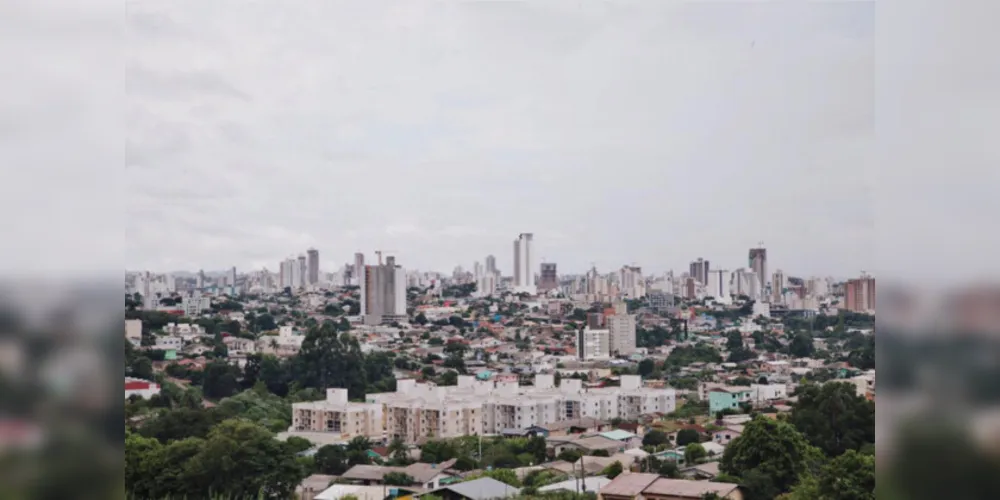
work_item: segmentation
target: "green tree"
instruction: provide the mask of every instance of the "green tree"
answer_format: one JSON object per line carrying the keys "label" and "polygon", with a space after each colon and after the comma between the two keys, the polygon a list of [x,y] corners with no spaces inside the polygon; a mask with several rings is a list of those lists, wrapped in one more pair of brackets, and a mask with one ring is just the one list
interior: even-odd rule
{"label": "green tree", "polygon": [[834,459],[823,468],[818,477],[818,487],[820,498],[834,500],[874,500],[876,483],[875,468],[875,457],[861,454],[853,450],[849,450],[845,453]]}
{"label": "green tree", "polygon": [[615,461],[603,469],[601,475],[603,475],[610,479],[614,479],[622,473],[624,469],[620,461]]}
{"label": "green tree", "polygon": [[214,361],[206,365],[204,372],[204,377],[202,387],[202,391],[206,398],[213,399],[225,398],[234,395],[239,389],[239,384],[238,380],[241,374],[239,368],[229,364],[224,361]]}
{"label": "green tree", "polygon": [[135,359],[130,367],[130,376],[146,380],[151,380],[154,378],[154,374],[152,366],[152,362],[148,357],[140,356]]}
{"label": "green tree", "polygon": [[646,433],[642,441],[643,446],[658,446],[663,445],[668,443],[668,439],[667,435],[663,431],[657,430],[653,430]]}
{"label": "green tree", "polygon": [[817,469],[822,460],[821,451],[809,445],[807,441],[791,424],[759,416],[746,425],[742,434],[728,445],[720,463],[720,471],[740,478],[746,487],[748,500],[771,498],[775,495],[789,491],[799,480]]}
{"label": "green tree", "polygon": [[673,460],[663,460],[659,465],[656,471],[659,475],[670,478],[679,478],[680,474],[679,469],[677,463]]}
{"label": "green tree", "polygon": [[337,327],[330,323],[325,323],[319,327],[309,330],[304,339],[299,355],[295,357],[292,366],[292,377],[304,387],[311,387],[323,390],[333,387],[347,388],[349,398],[363,398],[367,391],[367,372],[364,365],[365,359],[357,339],[346,333],[338,333]]}
{"label": "green tree", "polygon": [[788,349],[790,354],[796,357],[803,358],[810,357],[814,352],[813,338],[809,333],[802,332],[795,335],[789,345]]}
{"label": "green tree", "polygon": [[260,315],[255,318],[255,325],[258,332],[277,330],[278,326],[275,321],[271,314],[266,313]]}
{"label": "green tree", "polygon": [[471,476],[465,481],[477,479],[481,477],[489,477],[496,480],[515,487],[522,487],[521,481],[518,478],[517,474],[512,468],[504,468],[502,469],[495,469],[483,472],[482,474]]}
{"label": "green tree", "polygon": [[394,465],[400,466],[407,465],[412,462],[408,454],[409,448],[401,438],[396,437],[389,443],[388,450],[390,454]]}
{"label": "green tree", "polygon": [[229,420],[221,423],[212,430],[202,449],[185,464],[186,476],[193,491],[229,495],[235,497],[259,497],[273,499],[284,499],[290,497],[305,475],[290,447],[285,443],[275,440],[273,435],[261,427],[247,421]]}
{"label": "green tree", "polygon": [[744,345],[741,333],[738,331],[734,330],[726,333],[727,341],[727,350],[732,351],[739,349],[743,349]]}
{"label": "green tree", "polygon": [[348,470],[346,450],[340,446],[332,445],[326,445],[319,448],[314,456],[315,467],[318,473],[332,475],[340,475]]}
{"label": "green tree", "polygon": [[573,449],[566,449],[557,456],[558,460],[574,463],[580,459],[583,454],[581,451]]}
{"label": "green tree", "polygon": [[685,463],[689,466],[694,465],[707,456],[707,452],[703,446],[699,443],[690,443],[685,448],[684,455]]}
{"label": "green tree", "polygon": [[637,370],[639,375],[643,377],[646,377],[655,371],[655,363],[652,359],[646,358],[639,362]]}
{"label": "green tree", "polygon": [[701,439],[700,435],[697,430],[691,429],[683,429],[677,432],[676,442],[677,446],[686,446],[693,443],[700,443]]}
{"label": "green tree", "polygon": [[313,447],[312,443],[308,440],[300,437],[294,436],[290,436],[287,440],[289,447],[294,453],[300,453],[308,450]]}
{"label": "green tree", "polygon": [[849,450],[859,450],[866,444],[875,442],[875,404],[856,394],[855,387],[851,384],[836,382],[830,382],[819,386],[811,384],[800,387],[797,393],[798,401],[794,407],[789,421],[813,445],[819,448],[831,457],[838,456]]}
{"label": "green tree", "polygon": [[171,410],[163,411],[154,417],[145,421],[138,431],[141,436],[155,439],[164,444],[174,441],[194,437],[203,438],[207,437],[212,427],[220,421],[216,411],[205,409],[180,408]]}
{"label": "green tree", "polygon": [[416,482],[414,478],[406,473],[393,471],[384,475],[383,480],[385,484],[395,486],[409,486]]}

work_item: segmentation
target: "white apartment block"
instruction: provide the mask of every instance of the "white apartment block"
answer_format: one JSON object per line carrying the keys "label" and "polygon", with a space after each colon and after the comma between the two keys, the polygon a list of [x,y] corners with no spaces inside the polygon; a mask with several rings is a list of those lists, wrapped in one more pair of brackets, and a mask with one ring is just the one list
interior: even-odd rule
{"label": "white apartment block", "polygon": [[156,336],[154,348],[160,350],[175,350],[183,348],[184,343],[182,338],[178,336]]}
{"label": "white apartment block", "polygon": [[326,400],[293,404],[293,420],[288,432],[325,432],[337,434],[346,441],[358,435],[376,439],[383,439],[383,423],[382,406],[377,404],[353,403],[349,402],[347,389],[328,389]]}
{"label": "white apartment block", "polygon": [[597,360],[610,358],[611,350],[611,334],[609,329],[592,329],[588,327],[578,332],[577,353],[580,360]]}
{"label": "white apartment block", "polygon": [[[431,438],[449,438],[469,435],[498,434],[506,430],[524,430],[561,421],[590,417],[605,420],[617,418],[633,420],[644,414],[673,412],[676,406],[674,389],[643,388],[640,376],[622,376],[620,387],[585,389],[580,380],[565,380],[557,387],[554,383],[554,375],[536,375],[534,386],[521,387],[517,382],[479,381],[470,376],[459,376],[458,387],[438,387],[432,384],[418,384],[412,379],[398,380],[396,393],[368,394],[365,403],[348,403],[337,398],[337,411],[343,414],[350,412],[369,412],[377,425],[351,430],[356,436],[359,431],[376,440],[390,440],[398,437],[409,443]],[[313,421],[317,403],[295,403],[293,407],[293,425],[290,431],[316,431],[345,433],[343,429],[322,422],[336,419],[324,417],[317,420],[320,424],[303,424]]]}
{"label": "white apartment block", "polygon": [[257,353],[256,342],[252,339],[230,336],[224,338],[223,341],[227,349],[229,356],[239,356]]}
{"label": "white apartment block", "polygon": [[211,309],[211,297],[199,295],[193,296],[185,296],[182,300],[182,307],[184,315],[190,317],[200,316],[203,311]]}
{"label": "white apartment block", "polygon": [[750,399],[756,404],[765,403],[772,400],[785,399],[788,397],[788,386],[784,384],[752,384],[750,388]]}

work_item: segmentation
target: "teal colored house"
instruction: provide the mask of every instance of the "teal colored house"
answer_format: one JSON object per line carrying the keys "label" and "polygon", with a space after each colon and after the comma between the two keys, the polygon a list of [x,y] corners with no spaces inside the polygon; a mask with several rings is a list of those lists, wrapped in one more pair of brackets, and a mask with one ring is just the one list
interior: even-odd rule
{"label": "teal colored house", "polygon": [[710,414],[714,416],[717,413],[728,409],[733,410],[740,410],[740,403],[750,402],[750,388],[736,387],[726,387],[724,388],[717,388],[710,391],[709,396],[709,404]]}

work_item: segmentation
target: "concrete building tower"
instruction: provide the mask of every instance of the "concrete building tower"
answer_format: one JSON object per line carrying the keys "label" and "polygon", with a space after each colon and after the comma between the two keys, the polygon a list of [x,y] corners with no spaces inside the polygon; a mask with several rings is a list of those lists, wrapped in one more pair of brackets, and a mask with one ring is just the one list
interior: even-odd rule
{"label": "concrete building tower", "polygon": [[320,281],[319,264],[319,251],[311,247],[307,252],[307,281],[308,285],[313,286],[317,285]]}
{"label": "concrete building tower", "polygon": [[521,233],[514,242],[514,284],[515,292],[520,293],[524,292],[532,294],[536,294],[536,290],[533,278],[533,247],[533,233]]}

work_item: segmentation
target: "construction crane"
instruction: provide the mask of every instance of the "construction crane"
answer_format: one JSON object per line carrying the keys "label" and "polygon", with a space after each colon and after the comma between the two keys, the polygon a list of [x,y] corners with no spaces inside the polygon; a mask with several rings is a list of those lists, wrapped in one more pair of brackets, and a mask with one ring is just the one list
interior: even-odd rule
{"label": "construction crane", "polygon": [[397,251],[393,250],[375,250],[375,252],[378,258],[378,264],[379,266],[383,265],[383,254],[386,253],[394,253]]}

